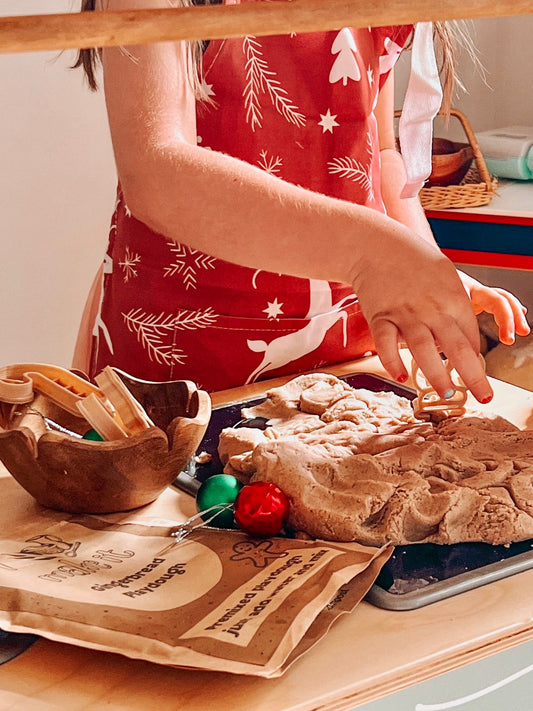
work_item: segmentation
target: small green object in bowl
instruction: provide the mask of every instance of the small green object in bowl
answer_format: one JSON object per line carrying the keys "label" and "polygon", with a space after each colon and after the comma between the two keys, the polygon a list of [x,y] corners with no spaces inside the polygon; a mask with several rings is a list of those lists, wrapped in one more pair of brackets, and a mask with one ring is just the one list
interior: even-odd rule
{"label": "small green object in bowl", "polygon": [[103,439],[101,435],[95,430],[93,429],[88,430],[83,436],[83,439],[94,441],[103,441]]}

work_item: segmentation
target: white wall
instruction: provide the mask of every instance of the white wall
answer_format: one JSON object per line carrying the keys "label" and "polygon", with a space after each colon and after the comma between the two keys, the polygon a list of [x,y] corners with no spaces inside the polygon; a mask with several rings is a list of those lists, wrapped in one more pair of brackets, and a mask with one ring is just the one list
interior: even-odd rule
{"label": "white wall", "polygon": [[[109,219],[114,202],[115,170],[107,127],[102,93],[92,94],[86,86],[79,70],[71,70],[74,52],[0,55],[0,364],[24,361],[39,361],[68,366],[84,301],[90,282],[105,249]],[[476,130],[503,123],[533,123],[531,90],[533,69],[533,16],[476,22],[477,39],[492,89],[483,84],[466,61],[462,74],[470,92],[459,105],[469,116]],[[77,11],[80,0],[1,0],[0,15]],[[529,290],[532,278],[527,274],[525,290]],[[521,277],[511,273],[511,286]]]}
{"label": "white wall", "polygon": [[[116,179],[102,93],[92,94],[84,83],[81,71],[69,69],[75,58],[75,52],[0,55],[0,365],[27,360],[69,366],[80,315],[92,276],[103,254],[113,202]],[[0,13],[5,16],[46,12],[66,12],[78,8],[71,0],[1,0]]]}
{"label": "white wall", "polygon": [[[467,115],[469,121],[475,132],[495,127],[514,124],[533,125],[533,101],[530,90],[533,80],[533,14],[514,17],[492,18],[465,22],[464,26],[480,60],[481,67],[473,62],[466,49],[458,47],[458,74],[467,92],[457,89],[453,105]],[[399,62],[397,74],[398,81],[396,103],[400,109],[408,78],[410,54],[405,52]],[[464,141],[464,135],[459,127],[459,133]]]}
{"label": "white wall", "polygon": [[469,118],[475,131],[515,124],[533,126],[533,100],[530,93],[533,80],[533,43],[531,39],[533,31],[533,14],[524,16],[482,20],[476,21],[473,36],[474,41],[479,50],[482,62],[486,70],[486,84],[479,80],[479,74],[465,56],[461,57],[462,75],[468,93],[459,97],[459,107]]}

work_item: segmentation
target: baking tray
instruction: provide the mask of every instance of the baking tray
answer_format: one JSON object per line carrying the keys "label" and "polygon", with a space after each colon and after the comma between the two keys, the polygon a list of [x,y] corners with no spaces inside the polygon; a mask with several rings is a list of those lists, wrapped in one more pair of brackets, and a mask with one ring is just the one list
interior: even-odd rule
{"label": "baking tray", "polygon": [[[412,610],[523,571],[533,567],[533,539],[507,546],[494,546],[482,543],[470,543],[451,545],[417,544],[396,547],[391,557],[382,569],[375,583],[366,596],[367,601],[378,607],[394,610]],[[237,425],[242,420],[241,409],[263,402],[263,396],[214,408],[210,423],[198,451],[211,454],[211,462],[204,464],[191,463],[186,471],[182,472],[173,484],[194,496],[200,485],[211,475],[221,473],[223,468],[217,453],[219,434],[223,428]],[[416,395],[414,391],[370,373],[355,373],[341,378],[355,388],[365,388],[372,391],[390,391],[412,400]],[[261,420],[254,422],[246,421],[246,426],[261,426]]]}
{"label": "baking tray", "polygon": [[0,630],[0,665],[5,663],[16,657],[30,647],[38,638],[36,635],[23,633],[11,633]]}

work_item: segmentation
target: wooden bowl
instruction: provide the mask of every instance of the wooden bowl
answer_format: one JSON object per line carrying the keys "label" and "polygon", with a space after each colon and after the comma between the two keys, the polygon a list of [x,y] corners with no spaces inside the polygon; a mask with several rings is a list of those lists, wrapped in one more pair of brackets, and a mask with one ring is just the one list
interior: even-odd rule
{"label": "wooden bowl", "polygon": [[[44,423],[48,420],[74,433],[83,433],[87,428],[87,422],[62,410],[42,394],[38,394],[30,405],[21,406],[14,428],[0,430],[0,458],[11,475],[43,506],[72,513],[110,513],[130,510],[151,503],[183,471],[195,453],[205,433],[211,414],[211,400],[206,392],[197,390],[190,381],[176,381],[172,384],[174,393],[181,393],[172,406],[173,417],[165,430],[158,427],[152,427],[139,434],[124,439],[112,441],[92,441],[58,431],[49,431]],[[169,419],[166,408],[163,420]]]}
{"label": "wooden bowl", "polygon": [[425,185],[427,187],[457,185],[461,182],[470,168],[474,155],[473,149],[471,145],[467,143],[459,143],[440,138],[434,138],[432,152],[432,171]]}

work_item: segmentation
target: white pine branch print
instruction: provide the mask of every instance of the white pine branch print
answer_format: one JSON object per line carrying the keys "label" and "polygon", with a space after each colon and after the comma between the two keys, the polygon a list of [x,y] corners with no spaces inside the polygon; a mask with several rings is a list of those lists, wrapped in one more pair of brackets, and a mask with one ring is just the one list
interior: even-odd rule
{"label": "white pine branch print", "polygon": [[217,320],[217,316],[211,307],[209,307],[202,311],[190,311],[182,310],[178,311],[174,318],[174,327],[178,330],[193,330],[201,328],[205,328],[212,324]]}
{"label": "white pine branch print", "polygon": [[338,174],[341,178],[345,178],[356,182],[371,195],[373,192],[370,177],[363,164],[350,156],[336,158],[332,161],[328,162],[328,172],[331,174]]}
{"label": "white pine branch print", "polygon": [[[135,334],[142,347],[146,350],[151,361],[169,366],[173,364],[184,364],[187,355],[172,342],[172,335],[175,330],[193,330],[201,328],[205,328],[216,321],[217,316],[210,307],[202,311],[193,312],[181,310],[175,314],[165,315],[163,311],[159,315],[146,313],[140,308],[132,309],[127,313],[121,313],[129,331]],[[166,342],[170,339],[170,343]]]}
{"label": "white pine branch print", "polygon": [[373,140],[372,135],[370,129],[367,133],[367,151],[370,161],[367,173],[369,186],[368,191],[368,196],[370,200],[374,200],[374,195],[372,175],[371,168],[372,163],[373,147]]}
{"label": "white pine branch print", "polygon": [[243,95],[245,100],[246,118],[253,131],[258,127],[262,126],[262,113],[259,98],[260,91],[268,93],[273,104],[277,111],[290,123],[302,127],[306,124],[305,116],[299,111],[297,106],[288,98],[286,90],[282,88],[280,83],[273,71],[269,69],[268,64],[263,57],[260,43],[254,36],[246,36],[243,41],[243,50],[246,56],[246,75],[247,79]]}

